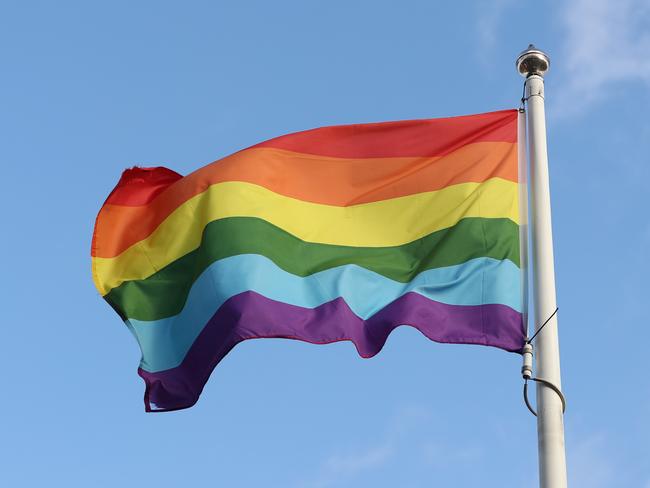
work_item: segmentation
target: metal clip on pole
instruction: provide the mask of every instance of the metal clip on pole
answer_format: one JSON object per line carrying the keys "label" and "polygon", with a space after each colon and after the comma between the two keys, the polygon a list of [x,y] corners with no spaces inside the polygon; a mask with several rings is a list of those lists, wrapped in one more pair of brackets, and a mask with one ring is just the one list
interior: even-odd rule
{"label": "metal clip on pole", "polygon": [[530,412],[537,417],[537,413],[531,404],[528,397],[528,381],[530,380],[545,385],[555,392],[560,398],[562,406],[562,413],[564,413],[566,409],[566,400],[561,390],[557,386],[550,382],[541,378],[536,378],[532,376],[533,351],[533,347],[531,343],[527,341],[522,350],[523,364],[521,370],[522,376],[524,380],[523,394],[525,403]]}
{"label": "metal clip on pole", "polygon": [[523,364],[521,370],[522,376],[524,380],[530,380],[532,377],[533,352],[533,347],[531,343],[526,343],[523,348],[522,352],[523,360]]}

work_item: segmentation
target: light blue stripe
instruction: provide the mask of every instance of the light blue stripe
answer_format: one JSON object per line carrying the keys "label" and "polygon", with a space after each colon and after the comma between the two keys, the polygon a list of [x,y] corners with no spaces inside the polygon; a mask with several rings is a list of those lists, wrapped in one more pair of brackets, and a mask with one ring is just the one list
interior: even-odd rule
{"label": "light blue stripe", "polygon": [[508,259],[502,261],[489,258],[478,258],[459,265],[427,270],[419,274],[410,283],[401,283],[356,265],[346,265],[322,271],[306,277],[300,277],[284,271],[264,256],[248,254],[229,257],[215,262],[204,271],[192,286],[183,310],[176,316],[153,321],[129,319],[127,323],[137,338],[143,354],[141,366],[146,371],[155,372],[178,366],[205,325],[216,311],[228,298],[246,291],[254,291],[270,299],[302,307],[313,308],[340,297],[344,299],[354,313],[363,319],[368,318],[405,293],[416,292],[430,299],[447,304],[460,305],[502,304],[521,312],[520,269]]}

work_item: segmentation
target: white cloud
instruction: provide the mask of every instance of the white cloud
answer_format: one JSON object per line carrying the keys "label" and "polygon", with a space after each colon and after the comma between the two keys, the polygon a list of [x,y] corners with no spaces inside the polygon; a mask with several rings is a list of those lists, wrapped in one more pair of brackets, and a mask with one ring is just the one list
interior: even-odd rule
{"label": "white cloud", "polygon": [[339,486],[348,482],[355,477],[365,472],[377,470],[389,463],[403,448],[404,439],[422,423],[428,421],[431,417],[431,412],[418,406],[409,406],[402,408],[398,414],[392,418],[385,428],[383,436],[375,443],[361,447],[343,449],[329,456],[321,465],[315,478],[310,481],[303,481],[298,485],[302,488],[326,488]]}
{"label": "white cloud", "polygon": [[364,472],[374,470],[382,466],[390,460],[394,453],[394,447],[390,441],[385,441],[378,444],[355,450],[349,450],[344,453],[338,453],[331,456],[323,463],[315,479],[305,482],[300,483],[300,487],[313,488],[324,488],[337,486]]}
{"label": "white cloud", "polygon": [[568,474],[570,486],[583,486],[593,488],[601,488],[616,486],[617,477],[617,473],[611,459],[607,454],[607,446],[604,438],[600,436],[595,436],[586,439],[582,439],[571,447],[568,459]]}
{"label": "white cloud", "polygon": [[472,464],[476,464],[484,458],[485,454],[485,449],[481,446],[469,444],[469,445],[448,446],[433,442],[427,442],[422,445],[421,449],[424,460],[426,463],[436,468],[444,466],[456,465],[460,466]]}
{"label": "white cloud", "polygon": [[336,477],[353,475],[366,470],[372,469],[384,464],[391,456],[393,452],[393,448],[389,443],[386,443],[368,448],[359,452],[350,453],[343,455],[335,455],[329,458],[325,463],[325,470],[330,474]]}
{"label": "white cloud", "polygon": [[575,439],[568,438],[567,455],[568,481],[569,486],[597,488],[624,487],[639,487],[650,488],[650,480],[639,479],[641,473],[635,473],[639,459],[634,459],[627,456],[618,444],[618,440],[602,432],[598,432],[588,436]]}
{"label": "white cloud", "polygon": [[491,2],[479,3],[481,9],[477,16],[477,22],[476,27],[480,52],[479,60],[486,66],[493,66],[491,61],[498,39],[497,35],[500,31],[501,24],[508,8],[514,4],[514,0],[494,0]]}
{"label": "white cloud", "polygon": [[561,14],[561,22],[567,35],[560,56],[560,70],[564,77],[556,89],[560,92],[555,97],[550,109],[558,115],[574,115],[585,111],[594,103],[606,98],[608,90],[623,82],[642,82],[650,84],[650,3],[645,0],[574,0],[567,3]]}

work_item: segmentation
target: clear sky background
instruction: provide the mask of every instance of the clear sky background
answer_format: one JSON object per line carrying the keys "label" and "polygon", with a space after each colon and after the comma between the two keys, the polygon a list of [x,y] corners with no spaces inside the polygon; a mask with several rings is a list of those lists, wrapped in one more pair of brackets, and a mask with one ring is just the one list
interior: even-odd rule
{"label": "clear sky background", "polygon": [[140,352],[131,334],[94,288],[90,271],[90,242],[95,215],[125,166],[162,164],[184,174],[244,147],[284,133],[325,125],[470,114],[518,106],[523,82],[513,67],[516,56],[531,41],[550,53],[553,67],[547,77],[547,104],[564,390],[567,396],[566,431],[569,477],[573,487],[650,488],[650,388],[648,360],[650,122],[650,7],[647,0],[438,2],[428,1],[161,1],[59,2],[4,0],[0,5],[0,153],[2,185],[0,392],[0,485],[7,487],[156,487],[197,486],[287,488],[404,487],[535,487],[537,482],[536,425],[521,399],[520,356],[492,348],[434,344],[409,327],[394,331],[382,353],[370,360],[359,359],[351,343],[318,346],[286,340],[249,341],[238,346],[215,370],[198,405],[186,411],[145,415],[142,402],[143,383],[136,373]]}

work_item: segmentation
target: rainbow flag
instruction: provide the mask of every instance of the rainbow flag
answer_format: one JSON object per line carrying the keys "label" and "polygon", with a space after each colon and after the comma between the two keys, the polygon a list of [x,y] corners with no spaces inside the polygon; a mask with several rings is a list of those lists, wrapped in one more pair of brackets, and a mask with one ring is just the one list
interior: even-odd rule
{"label": "rainbow flag", "polygon": [[255,145],[204,167],[185,177],[163,167],[127,169],[99,212],[92,241],[92,272],[97,289],[125,322],[137,339],[142,352],[139,374],[146,382],[145,405],[147,411],[174,410],[194,405],[214,367],[237,343],[250,338],[289,338],[321,344],[349,339],[363,358],[378,354],[394,327],[410,324],[435,342],[491,345],[510,351],[519,351],[524,343],[518,191],[517,110],[449,118],[327,127],[283,136]]}

